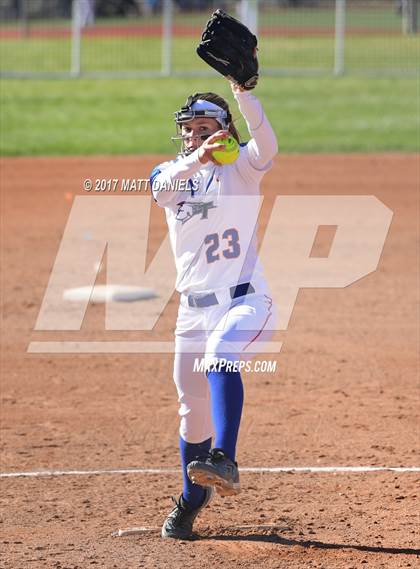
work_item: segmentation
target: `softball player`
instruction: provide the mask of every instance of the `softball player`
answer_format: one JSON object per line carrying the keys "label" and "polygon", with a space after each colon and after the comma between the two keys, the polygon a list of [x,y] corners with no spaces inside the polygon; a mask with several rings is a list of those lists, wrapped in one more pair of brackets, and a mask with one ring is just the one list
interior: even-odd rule
{"label": "softball player", "polygon": [[213,93],[199,93],[189,97],[185,106],[175,113],[177,136],[173,138],[181,142],[181,151],[177,158],[156,166],[151,175],[151,185],[155,202],[165,210],[177,271],[176,289],[180,292],[180,304],[175,333],[174,379],[178,394],[180,422],[180,450],[184,490],[162,526],[162,537],[185,539],[191,537],[194,520],[200,511],[209,503],[214,487],[221,496],[238,494],[240,490],[239,475],[235,454],[243,403],[243,388],[240,370],[241,363],[251,358],[263,341],[269,339],[274,329],[274,306],[257,256],[256,241],[256,225],[261,200],[259,185],[277,151],[276,137],[258,99],[232,82],[232,91],[247,124],[251,139],[240,147],[239,157],[231,164],[220,165],[213,157],[212,152],[224,147],[217,141],[229,134],[239,140],[227,102]]}

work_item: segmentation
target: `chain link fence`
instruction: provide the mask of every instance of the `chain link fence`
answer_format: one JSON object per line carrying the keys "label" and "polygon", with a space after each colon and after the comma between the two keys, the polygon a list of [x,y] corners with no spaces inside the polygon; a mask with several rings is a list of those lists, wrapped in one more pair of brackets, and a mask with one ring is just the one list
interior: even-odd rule
{"label": "chain link fence", "polygon": [[419,47],[418,21],[420,0],[259,0],[220,1],[204,0],[72,0],[0,0],[0,69],[2,77],[62,77],[97,76],[112,77],[135,76],[141,77],[210,74],[211,70],[196,56],[195,49],[206,21],[215,9],[222,8],[246,23],[257,32],[259,40],[259,57],[262,74],[281,75],[339,74],[348,73],[418,75]]}

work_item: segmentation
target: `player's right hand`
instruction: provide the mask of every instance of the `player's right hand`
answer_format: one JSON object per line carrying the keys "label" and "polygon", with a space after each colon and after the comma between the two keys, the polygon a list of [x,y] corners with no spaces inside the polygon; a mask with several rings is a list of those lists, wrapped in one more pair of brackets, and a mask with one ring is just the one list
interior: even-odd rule
{"label": "player's right hand", "polygon": [[211,161],[219,166],[221,164],[213,157],[212,153],[213,151],[223,149],[225,145],[216,143],[218,140],[229,136],[229,132],[226,130],[219,130],[213,134],[208,137],[199,148],[198,153],[199,160],[203,165]]}

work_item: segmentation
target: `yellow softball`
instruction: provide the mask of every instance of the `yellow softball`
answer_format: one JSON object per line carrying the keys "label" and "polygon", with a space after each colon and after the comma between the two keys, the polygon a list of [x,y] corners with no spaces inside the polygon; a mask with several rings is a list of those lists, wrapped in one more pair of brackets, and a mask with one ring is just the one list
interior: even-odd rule
{"label": "yellow softball", "polygon": [[228,136],[217,141],[218,144],[223,144],[225,148],[223,149],[213,151],[212,155],[219,163],[224,164],[229,164],[234,162],[238,158],[239,154],[239,144],[233,136]]}

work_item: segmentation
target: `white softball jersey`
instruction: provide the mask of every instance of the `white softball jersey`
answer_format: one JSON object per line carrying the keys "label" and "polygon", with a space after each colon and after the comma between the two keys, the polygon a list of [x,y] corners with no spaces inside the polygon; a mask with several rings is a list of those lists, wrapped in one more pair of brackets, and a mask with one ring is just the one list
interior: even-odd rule
{"label": "white softball jersey", "polygon": [[[218,166],[210,162],[204,165],[199,162],[197,150],[187,156],[163,163],[154,169],[151,176],[153,196],[159,206],[164,207],[177,271],[176,289],[182,294],[175,332],[174,379],[178,393],[181,435],[186,442],[196,443],[213,436],[209,390],[205,371],[196,367],[197,359],[204,358],[206,368],[222,359],[233,362],[251,358],[262,349],[257,347],[270,339],[274,329],[275,311],[257,254],[256,238],[257,220],[261,204],[260,183],[264,175],[272,167],[272,160],[277,152],[277,139],[258,99],[248,91],[234,94],[240,110],[245,119],[251,138],[246,144],[241,145],[238,159],[232,164]],[[250,283],[250,293],[235,296],[236,287]]]}
{"label": "white softball jersey", "polygon": [[275,135],[258,99],[247,91],[235,95],[252,137],[248,143],[240,147],[240,155],[233,164],[218,166],[210,162],[204,165],[199,162],[197,150],[188,156],[164,163],[155,168],[151,176],[153,195],[158,204],[165,208],[171,243],[174,254],[177,272],[176,289],[181,293],[207,294],[223,287],[230,287],[242,282],[262,281],[262,271],[257,256],[255,235],[261,200],[259,186],[262,177],[272,166],[271,160],[277,152],[277,143]]}

